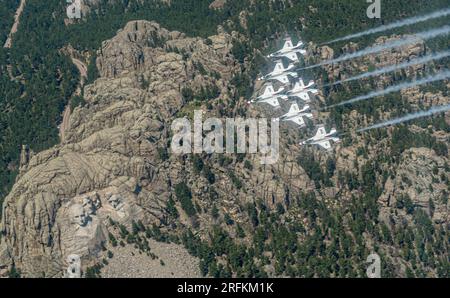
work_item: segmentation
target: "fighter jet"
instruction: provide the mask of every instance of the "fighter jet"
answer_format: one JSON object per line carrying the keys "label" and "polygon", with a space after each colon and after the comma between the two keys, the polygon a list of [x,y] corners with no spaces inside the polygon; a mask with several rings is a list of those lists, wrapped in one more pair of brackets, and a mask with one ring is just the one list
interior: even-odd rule
{"label": "fighter jet", "polygon": [[279,88],[276,92],[272,84],[267,84],[264,93],[256,98],[256,99],[249,102],[254,103],[254,102],[261,103],[266,103],[272,106],[277,108],[280,107],[278,100],[278,98],[282,98],[282,99],[286,100],[289,98],[285,95],[280,94],[284,91],[284,87]]}
{"label": "fighter jet", "polygon": [[[302,78],[300,78],[294,85],[294,86],[290,92],[298,92],[308,90],[306,89],[311,89],[315,84],[316,83],[312,80],[309,81],[308,85],[305,85],[305,84]],[[317,90],[316,88],[315,90]]]}
{"label": "fighter jet", "polygon": [[291,121],[295,123],[301,127],[305,127],[306,125],[304,118],[305,117],[312,119],[313,117],[312,113],[308,112],[310,109],[309,105],[305,105],[302,109],[299,109],[298,104],[294,103],[293,105],[292,103],[290,110],[284,115],[279,118],[273,120],[276,121]]}
{"label": "fighter jet", "polygon": [[267,56],[269,58],[278,58],[285,57],[295,62],[299,61],[297,54],[298,53],[302,54],[302,55],[306,54],[306,51],[302,49],[299,48],[303,46],[303,44],[300,40],[297,45],[294,46],[292,41],[289,37],[285,39],[284,47],[280,50]]}
{"label": "fighter jet", "polygon": [[298,77],[298,73],[290,71],[291,70],[295,67],[292,63],[285,67],[282,61],[283,60],[278,60],[275,65],[274,70],[266,75],[258,79],[261,80],[278,80],[283,83],[288,83],[289,81],[288,75],[289,75],[293,77]]}
{"label": "fighter jet", "polygon": [[318,92],[318,90],[314,88],[312,88],[315,84],[316,83],[312,80],[309,81],[308,85],[305,85],[304,81],[300,78],[294,85],[294,87],[286,93],[293,95],[294,97],[295,95],[295,94],[307,91],[313,93],[313,94],[317,94]]}
{"label": "fighter jet", "polygon": [[327,150],[329,150],[333,147],[331,142],[338,143],[339,143],[341,138],[337,137],[337,133],[336,129],[332,129],[327,133],[324,125],[320,125],[317,129],[315,136],[307,140],[300,143],[300,145],[318,145]]}
{"label": "fighter jet", "polygon": [[292,97],[296,97],[307,103],[311,101],[309,94],[309,92],[316,94],[318,93],[318,89],[310,88],[315,85],[314,81],[311,80],[306,86],[301,78],[294,84],[294,87],[286,93],[287,95]]}
{"label": "fighter jet", "polygon": [[263,94],[257,97],[257,99],[267,99],[265,98],[273,97],[277,95],[282,93],[285,89],[284,87],[280,87],[276,92],[274,89],[274,88],[273,84],[269,84],[271,83],[267,84]]}

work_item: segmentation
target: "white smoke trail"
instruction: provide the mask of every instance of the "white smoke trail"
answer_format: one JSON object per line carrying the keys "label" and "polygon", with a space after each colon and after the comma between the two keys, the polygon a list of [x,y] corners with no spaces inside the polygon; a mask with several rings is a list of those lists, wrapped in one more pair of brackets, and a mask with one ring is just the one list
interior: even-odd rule
{"label": "white smoke trail", "polygon": [[400,85],[391,86],[383,90],[377,91],[372,92],[366,95],[361,96],[330,106],[324,109],[334,108],[334,107],[346,105],[380,96],[399,91],[401,90],[429,83],[446,79],[450,77],[450,70],[445,70],[435,75],[426,77],[421,79],[399,84]]}
{"label": "white smoke trail", "polygon": [[348,40],[368,35],[385,31],[401,27],[412,25],[418,23],[427,21],[433,19],[440,18],[445,16],[450,15],[450,8],[446,8],[446,9],[438,11],[428,14],[421,16],[412,17],[386,25],[364,31],[339,38],[338,38],[323,44],[330,44],[335,42]]}
{"label": "white smoke trail", "polygon": [[406,45],[416,43],[422,40],[426,40],[434,38],[442,35],[446,35],[450,33],[450,26],[446,25],[441,28],[424,31],[414,34],[414,36],[405,37],[398,40],[391,41],[384,44],[371,47],[358,51],[354,53],[346,54],[340,57],[333,59],[325,61],[315,65],[309,66],[299,69],[300,70],[315,68],[321,66],[337,63],[371,54],[377,53],[388,49],[402,47]]}
{"label": "white smoke trail", "polygon": [[414,113],[398,118],[387,121],[380,123],[364,128],[357,130],[357,132],[362,132],[370,130],[398,124],[419,118],[431,116],[435,114],[445,112],[450,110],[450,104],[446,104],[448,105],[437,106],[430,109],[426,111],[422,111]]}
{"label": "white smoke trail", "polygon": [[441,59],[450,56],[450,50],[446,51],[417,58],[410,61],[405,62],[398,64],[389,66],[370,72],[365,73],[346,79],[338,81],[324,85],[324,87],[329,86],[337,85],[343,83],[370,77],[391,72],[400,69],[406,68],[415,65],[424,64],[428,62]]}

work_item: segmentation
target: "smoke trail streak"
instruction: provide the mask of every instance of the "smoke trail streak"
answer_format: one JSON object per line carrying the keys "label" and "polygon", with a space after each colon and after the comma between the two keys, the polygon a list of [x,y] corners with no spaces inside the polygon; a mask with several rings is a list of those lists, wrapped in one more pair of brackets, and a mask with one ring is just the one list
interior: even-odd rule
{"label": "smoke trail streak", "polygon": [[450,50],[448,51],[440,52],[438,53],[421,57],[409,61],[394,65],[389,66],[370,72],[365,73],[346,79],[323,85],[323,87],[331,86],[341,84],[343,83],[370,77],[391,72],[400,69],[406,68],[411,66],[420,64],[424,64],[428,62],[441,59],[450,56]]}
{"label": "smoke trail streak", "polygon": [[346,54],[340,57],[322,62],[311,66],[304,67],[298,70],[309,69],[340,62],[363,56],[380,52],[388,49],[402,47],[406,45],[416,43],[422,40],[426,40],[434,38],[442,35],[446,35],[450,33],[450,26],[446,25],[441,28],[424,31],[414,34],[414,36],[405,37],[398,40],[391,41],[384,44],[371,47],[358,51],[354,53]]}
{"label": "smoke trail streak", "polygon": [[413,17],[402,20],[386,25],[353,34],[324,43],[325,44],[330,44],[335,42],[348,40],[368,35],[385,31],[401,27],[407,26],[426,21],[450,15],[450,8],[448,8],[443,10],[437,11],[426,15]]}
{"label": "smoke trail streak", "polygon": [[405,89],[429,83],[446,79],[450,77],[450,70],[445,70],[433,76],[429,76],[421,79],[399,84],[400,85],[391,86],[383,90],[377,91],[372,92],[366,95],[361,96],[333,105],[326,107],[325,109],[351,104],[361,101],[384,95],[395,92]]}
{"label": "smoke trail streak", "polygon": [[401,117],[387,121],[376,124],[368,127],[357,130],[357,132],[364,132],[370,130],[398,124],[419,118],[431,116],[435,114],[445,112],[450,110],[450,104],[446,104],[448,105],[437,106],[430,109],[426,111],[422,111],[406,115],[406,116]]}

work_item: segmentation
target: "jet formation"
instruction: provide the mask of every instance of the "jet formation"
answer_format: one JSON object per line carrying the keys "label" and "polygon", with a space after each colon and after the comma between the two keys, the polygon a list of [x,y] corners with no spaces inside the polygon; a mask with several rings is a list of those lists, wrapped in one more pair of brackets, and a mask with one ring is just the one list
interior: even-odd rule
{"label": "jet formation", "polygon": [[[311,110],[312,97],[320,92],[315,87],[316,83],[312,80],[306,83],[296,70],[300,61],[300,55],[305,55],[307,51],[303,49],[304,44],[301,40],[295,45],[290,37],[286,37],[282,48],[266,57],[276,64],[272,71],[257,79],[264,82],[263,89],[263,93],[253,99],[248,103],[263,104],[271,106],[274,110],[281,109],[280,100],[290,103],[290,109],[283,115],[273,120],[274,121],[294,123],[300,130],[307,127],[307,121],[314,121],[314,116]],[[316,133],[314,137],[300,143],[301,146],[312,145],[317,145],[326,150],[332,150],[333,144],[340,142],[336,129],[331,129],[328,133],[323,125],[316,125]]]}

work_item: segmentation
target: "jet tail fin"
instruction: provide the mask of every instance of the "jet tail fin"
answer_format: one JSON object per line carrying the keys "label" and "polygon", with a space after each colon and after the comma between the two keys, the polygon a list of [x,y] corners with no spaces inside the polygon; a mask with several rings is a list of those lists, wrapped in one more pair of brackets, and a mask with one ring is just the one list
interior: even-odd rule
{"label": "jet tail fin", "polygon": [[280,60],[278,61],[277,61],[275,65],[273,73],[274,72],[280,72],[284,70],[284,65],[282,61]]}
{"label": "jet tail fin", "polygon": [[295,117],[289,120],[300,126],[301,127],[305,127],[306,125],[306,124],[302,116],[298,115],[300,116]]}
{"label": "jet tail fin", "polygon": [[267,85],[263,94],[266,95],[271,95],[275,93],[274,90],[274,88],[272,84],[268,84],[270,85]]}
{"label": "jet tail fin", "polygon": [[289,114],[299,113],[300,111],[297,103],[295,103],[291,105],[289,112]]}
{"label": "jet tail fin", "polygon": [[289,38],[287,38],[283,46],[283,50],[293,49],[291,48],[293,48],[293,44],[291,39]]}
{"label": "jet tail fin", "polygon": [[317,139],[321,139],[325,137],[326,135],[326,131],[324,126],[320,126],[317,130],[315,137]]}
{"label": "jet tail fin", "polygon": [[326,140],[324,141],[318,142],[317,144],[327,150],[330,150],[331,149],[331,145],[330,141]]}

